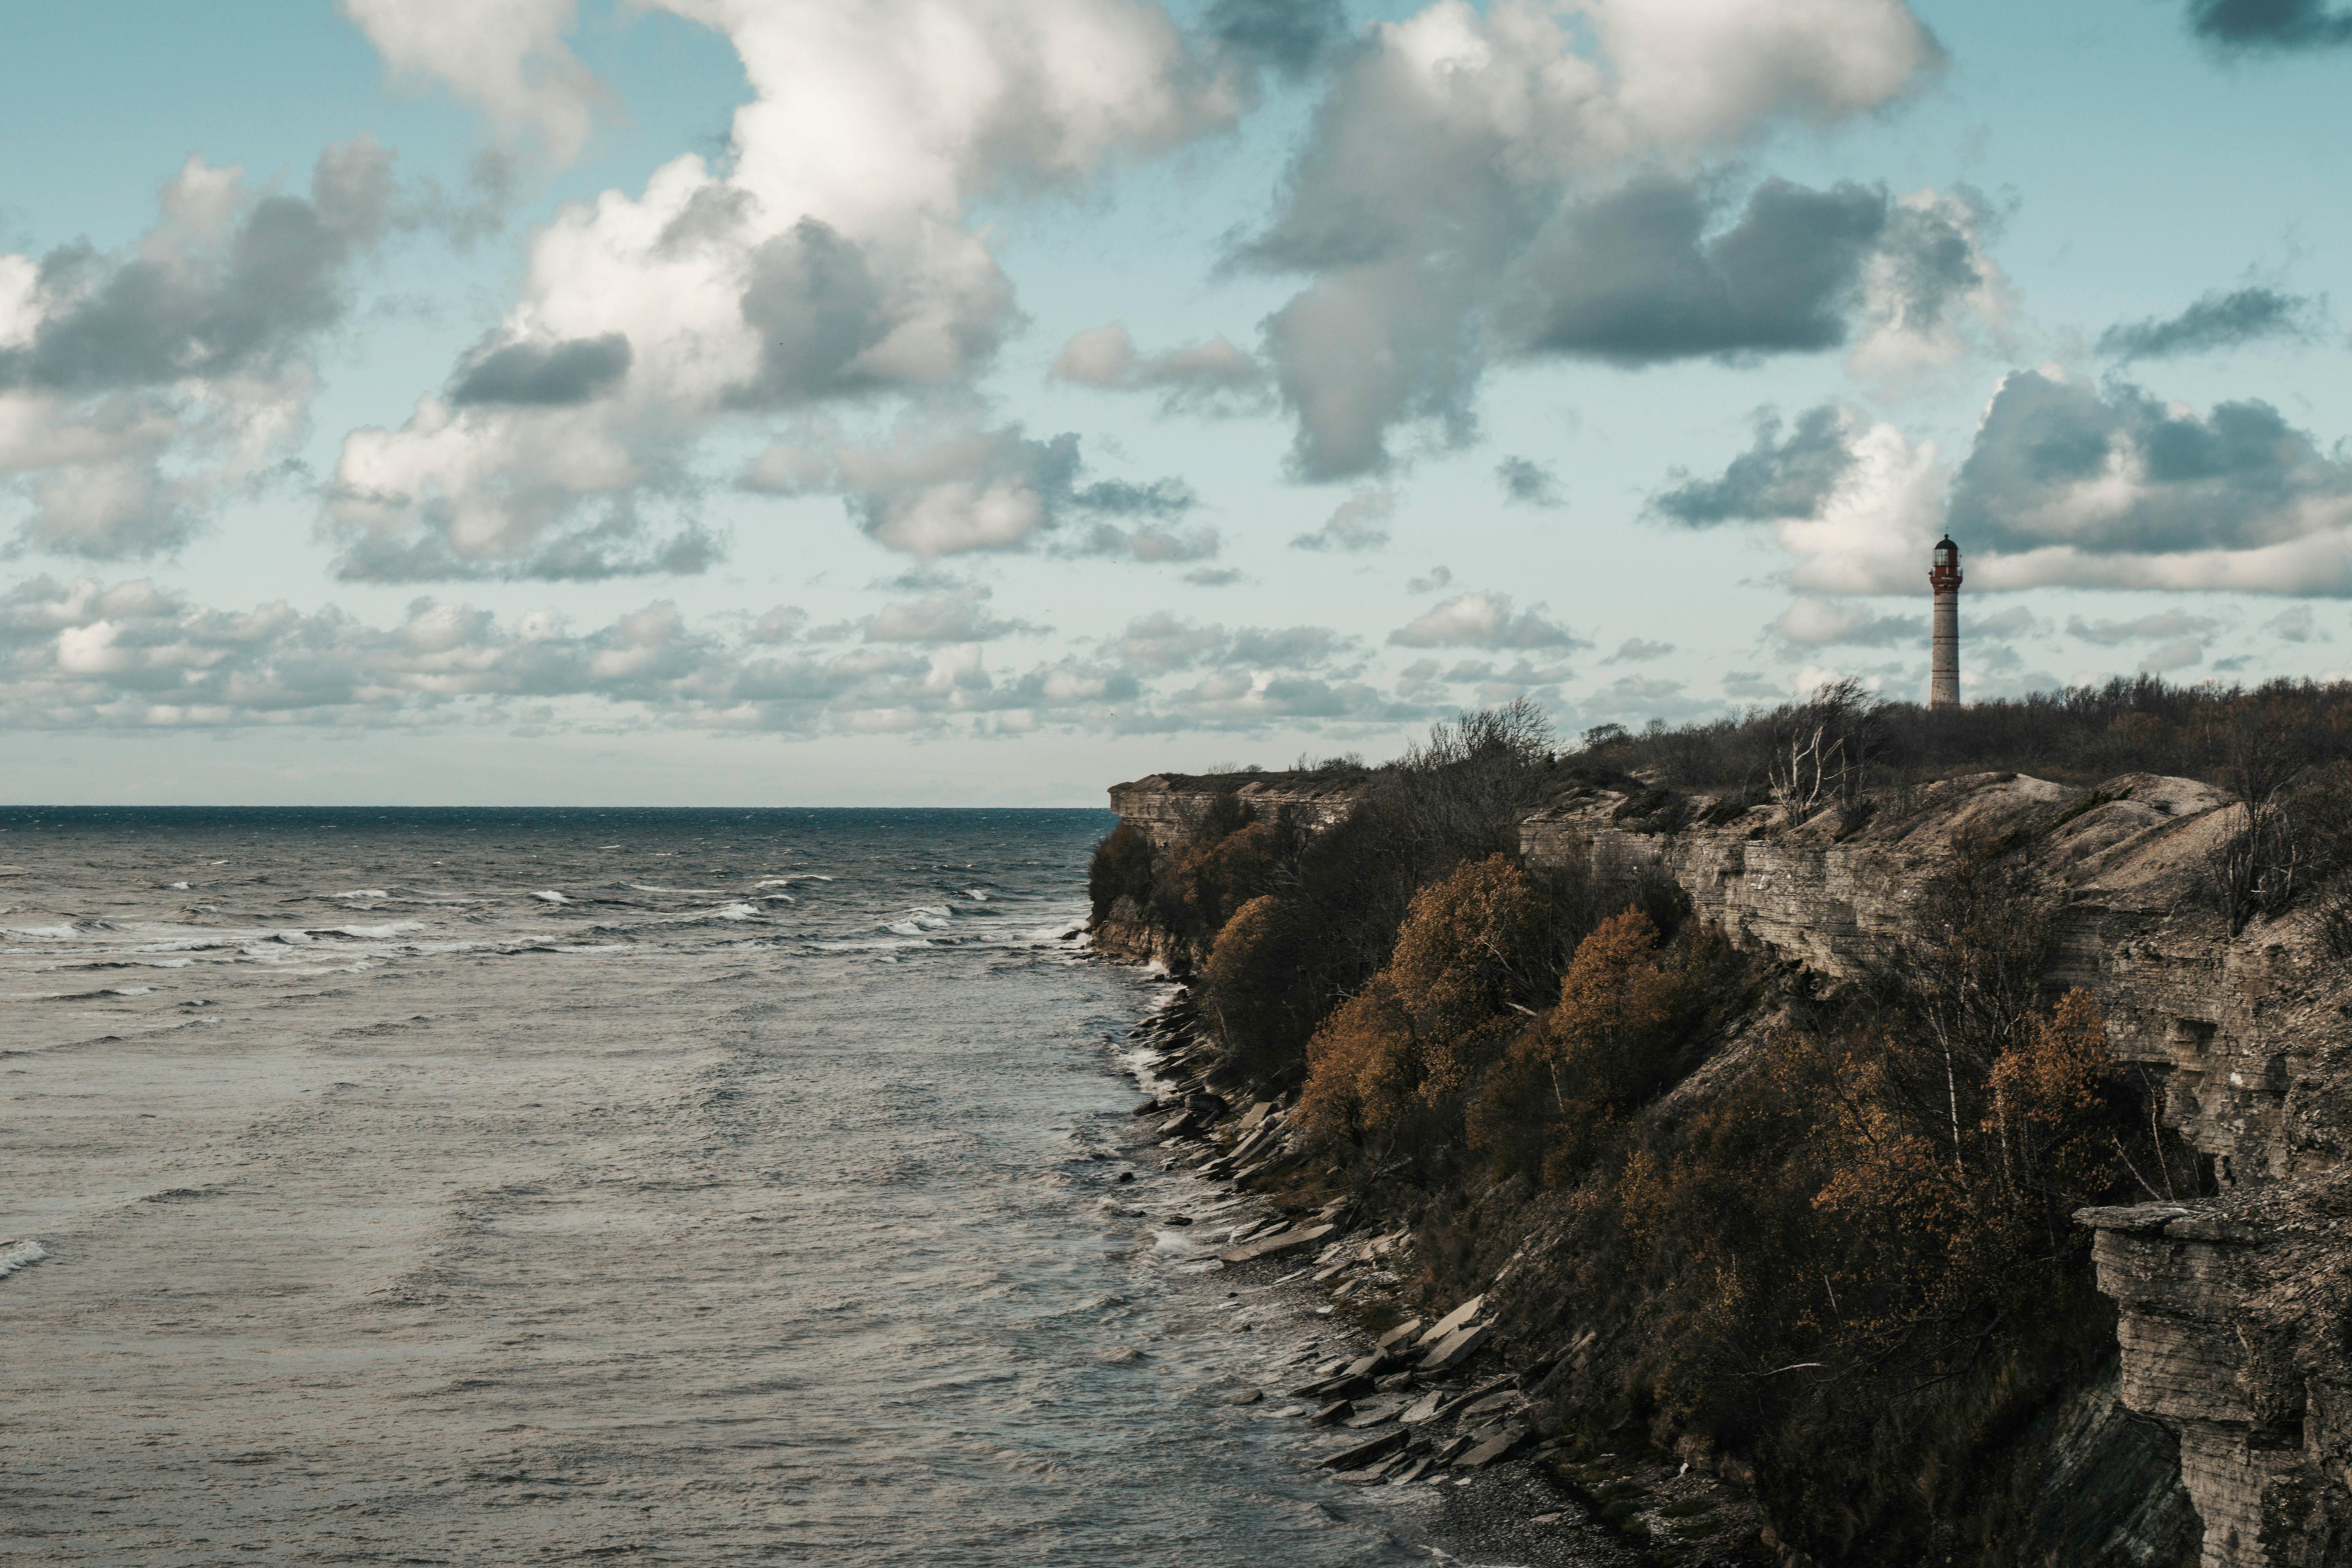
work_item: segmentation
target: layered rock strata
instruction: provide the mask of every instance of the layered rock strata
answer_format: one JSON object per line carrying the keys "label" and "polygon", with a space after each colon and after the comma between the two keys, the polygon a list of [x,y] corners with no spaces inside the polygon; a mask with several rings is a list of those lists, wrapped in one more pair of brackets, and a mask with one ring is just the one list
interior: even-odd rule
{"label": "layered rock strata", "polygon": [[2253,924],[2232,939],[2207,894],[2212,854],[2243,829],[2244,810],[2196,781],[2132,773],[2088,791],[2005,773],[1943,781],[1862,818],[1830,809],[1790,829],[1772,808],[1701,802],[1681,807],[1696,821],[1660,820],[1654,797],[1598,792],[1538,813],[1523,826],[1523,851],[1530,865],[1566,865],[1581,857],[1606,874],[1666,873],[1734,940],[1836,978],[1853,978],[1901,935],[1927,876],[1965,845],[2016,849],[2059,903],[2055,985],[2083,985],[2101,1000],[2115,1056],[2158,1079],[2163,1116],[2208,1163],[2202,1189],[2137,1207],[2087,1210],[2100,1286],[2118,1305],[2123,1405],[2177,1437],[2180,1480],[2201,1518],[2203,1568],[2307,1568],[2352,1562],[2352,1384],[2346,1384],[2352,1237],[2336,1216],[2352,1137],[2352,995],[2342,966],[2326,959],[2308,913]]}
{"label": "layered rock strata", "polygon": [[[2177,1442],[2179,1479],[2201,1518],[2203,1568],[2302,1568],[2352,1562],[2352,975],[2327,956],[2307,910],[2230,935],[2207,892],[2212,855],[2243,829],[2244,811],[2211,787],[2188,779],[2129,773],[2087,790],[2010,773],[1944,780],[1859,812],[1827,808],[1791,826],[1772,805],[1582,787],[1522,823],[1522,856],[1532,869],[1588,866],[1609,877],[1668,876],[1737,943],[1800,964],[1832,983],[1856,978],[1904,932],[1929,877],[1966,846],[2017,851],[2057,903],[2058,955],[2049,984],[2088,988],[2103,1005],[2114,1056],[2150,1075],[2165,1121],[2204,1157],[2200,1189],[2132,1208],[2086,1210],[2101,1289],[2118,1303],[2123,1407],[2168,1435],[2143,1458],[2160,1468]],[[1114,789],[1113,807],[1164,850],[1177,846],[1234,781],[1155,776]],[[1349,792],[1293,775],[1269,775],[1238,786],[1254,816],[1322,827],[1345,818]]]}

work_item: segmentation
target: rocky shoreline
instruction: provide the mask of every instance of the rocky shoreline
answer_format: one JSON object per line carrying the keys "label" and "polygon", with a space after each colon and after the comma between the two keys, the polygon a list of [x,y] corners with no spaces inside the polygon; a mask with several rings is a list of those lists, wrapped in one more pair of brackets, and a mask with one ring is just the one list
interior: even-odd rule
{"label": "rocky shoreline", "polygon": [[1247,1083],[1199,1029],[1189,992],[1179,984],[1167,1005],[1130,1030],[1121,1056],[1149,1096],[1135,1108],[1134,1159],[1168,1173],[1189,1172],[1223,1195],[1171,1214],[1105,1200],[1125,1215],[1184,1232],[1208,1268],[1231,1278],[1232,1294],[1295,1296],[1301,1318],[1328,1326],[1307,1341],[1270,1355],[1255,1383],[1231,1390],[1224,1400],[1297,1425],[1299,1458],[1336,1488],[1414,1489],[1431,1505],[1422,1545],[1441,1560],[1465,1552],[1545,1568],[1654,1563],[1659,1568],[1723,1568],[1775,1562],[1760,1511],[1742,1480],[1640,1446],[1547,1428],[1541,1396],[1561,1357],[1521,1361],[1498,1339],[1491,1293],[1447,1303],[1419,1300],[1414,1237],[1403,1216],[1374,1213],[1358,1194],[1326,1191],[1334,1175],[1308,1169],[1307,1151],[1289,1126],[1296,1093]]}

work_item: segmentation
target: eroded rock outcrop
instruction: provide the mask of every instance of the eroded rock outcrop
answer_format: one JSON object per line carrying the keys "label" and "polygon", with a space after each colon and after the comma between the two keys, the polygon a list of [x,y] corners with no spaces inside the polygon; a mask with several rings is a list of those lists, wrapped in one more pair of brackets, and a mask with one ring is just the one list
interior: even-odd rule
{"label": "eroded rock outcrop", "polygon": [[2137,1207],[2087,1210],[2100,1286],[2119,1306],[2123,1405],[2162,1425],[2177,1440],[2180,1479],[2202,1521],[2205,1568],[2296,1568],[2352,1563],[2352,990],[2305,914],[2253,924],[2232,939],[2205,894],[2210,855],[2242,827],[2243,810],[2198,782],[2134,773],[2087,791],[2010,773],[1944,780],[1861,821],[1828,810],[1791,830],[1770,810],[1594,791],[1536,815],[1523,827],[1523,852],[1531,865],[1567,865],[1581,855],[1605,872],[1665,871],[1731,937],[1834,977],[1853,977],[1900,932],[1928,874],[1968,843],[2016,848],[2060,902],[2055,984],[2084,985],[2101,999],[2115,1056],[2159,1078],[2163,1116],[2208,1162],[2203,1188]]}
{"label": "eroded rock outcrop", "polygon": [[[2180,1512],[2170,1468],[2197,1510],[2204,1568],[2295,1568],[2352,1562],[2352,983],[2325,952],[2308,911],[2253,923],[2232,938],[2208,895],[2210,856],[2243,827],[2243,809],[2196,780],[2131,773],[2085,790],[2009,773],[1942,780],[1863,814],[1826,810],[1790,828],[1773,807],[1585,786],[1523,822],[1522,855],[1533,869],[1587,864],[1607,875],[1666,874],[1738,944],[1795,963],[1832,982],[1853,979],[1904,931],[1932,874],[1968,847],[2016,850],[2057,903],[2054,986],[2084,986],[2101,1000],[2115,1056],[2151,1075],[2163,1117],[2205,1160],[2200,1188],[2132,1208],[2088,1210],[2100,1288],[2118,1304],[2121,1386],[2084,1391],[2071,1447],[2097,1485],[2134,1494],[2070,1513],[2053,1492],[2034,1538],[2055,1542],[2072,1521],[2095,1525],[2104,1542],[2081,1546],[2152,1563],[2176,1561]],[[1321,829],[1345,818],[1351,791],[1303,774],[1244,780],[1156,775],[1112,790],[1113,807],[1164,852],[1179,847],[1221,793],[1234,793],[1255,817]],[[1146,912],[1131,910],[1133,946],[1154,957]]]}

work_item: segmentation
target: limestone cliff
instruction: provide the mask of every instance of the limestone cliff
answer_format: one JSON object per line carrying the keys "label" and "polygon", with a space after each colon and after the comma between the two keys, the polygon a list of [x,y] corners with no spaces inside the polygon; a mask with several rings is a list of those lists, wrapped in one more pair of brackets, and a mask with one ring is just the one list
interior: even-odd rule
{"label": "limestone cliff", "polygon": [[1662,802],[1600,790],[1535,815],[1523,826],[1523,855],[1535,866],[1586,856],[1605,871],[1659,866],[1733,939],[1843,978],[1901,930],[1925,874],[1965,839],[2017,846],[2059,904],[2060,958],[2051,984],[2087,987],[2104,1005],[2114,1055],[2161,1076],[2163,1116],[2209,1163],[2205,1190],[2133,1208],[2089,1210],[2101,1289],[2119,1305],[2123,1403],[2178,1436],[2181,1478],[2204,1522],[2204,1568],[2352,1563],[2352,1172],[2338,1170],[2352,1144],[2352,984],[2324,952],[2309,915],[2255,923],[2233,939],[2203,896],[2209,854],[2243,825],[2243,810],[2196,781],[2132,773],[2086,791],[2006,773],[1941,781],[1854,824],[1834,810],[1785,829],[1771,808],[1687,803],[1695,826],[1657,819]]}
{"label": "limestone cliff", "polygon": [[[2088,1211],[2100,1285],[2120,1310],[2120,1395],[2086,1389],[2080,1420],[2096,1426],[2116,1401],[2165,1432],[2162,1445],[2102,1440],[2082,1453],[2136,1453],[2135,1465],[2177,1468],[2201,1521],[2205,1568],[2352,1563],[2352,983],[2326,954],[2312,916],[2297,912],[2231,936],[2205,895],[2210,854],[2241,828],[2243,810],[2195,780],[2131,773],[2086,790],[2007,773],[1946,779],[1861,812],[1824,811],[1791,827],[1774,807],[1583,785],[1523,822],[1522,856],[1533,869],[1583,861],[1606,875],[1663,870],[1738,944],[1799,963],[1832,984],[1852,977],[1904,927],[1928,875],[1963,842],[2016,849],[2057,908],[2058,955],[2049,984],[2088,988],[2103,1004],[2114,1054],[2157,1079],[2161,1115],[2204,1159],[2200,1190],[2165,1193],[2140,1207]],[[1227,782],[1152,777],[1114,789],[1113,806],[1163,852],[1175,849]],[[1346,789],[1269,774],[1239,788],[1253,815],[1322,827],[1345,816]],[[1135,910],[1127,942],[1149,945],[1150,921]]]}

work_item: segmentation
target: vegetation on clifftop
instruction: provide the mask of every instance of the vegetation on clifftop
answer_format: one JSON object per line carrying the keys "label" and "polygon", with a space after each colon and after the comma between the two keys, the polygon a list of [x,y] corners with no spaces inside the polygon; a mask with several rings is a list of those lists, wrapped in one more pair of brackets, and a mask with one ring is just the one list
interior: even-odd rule
{"label": "vegetation on clifftop", "polygon": [[[2058,1405],[2113,1364],[2113,1308],[2094,1290],[2075,1206],[2198,1193],[2198,1163],[2151,1115],[2152,1083],[2112,1061],[2095,1000],[2049,992],[2051,911],[2013,842],[1958,843],[1907,933],[1862,983],[1820,996],[1808,978],[1732,949],[1664,879],[1604,886],[1580,869],[1538,879],[1517,863],[1517,822],[1570,790],[1615,786],[1645,821],[1672,830],[1703,809],[1676,788],[1704,781],[1738,805],[1780,799],[1786,818],[1831,808],[1860,820],[1925,775],[1997,762],[2082,777],[2136,769],[2203,774],[2245,805],[2247,870],[2216,865],[2214,889],[2232,929],[2269,900],[2332,897],[2344,879],[2352,688],[2280,685],[2236,694],[2138,682],[1976,710],[1966,727],[1866,701],[1849,687],[1740,722],[1634,736],[1601,731],[1563,757],[1529,705],[1465,718],[1391,766],[1358,771],[1348,818],[1318,835],[1255,819],[1229,794],[1167,855],[1125,826],[1104,842],[1092,888],[1098,920],[1123,910],[1181,938],[1204,1016],[1234,1061],[1264,1085],[1296,1092],[1324,1175],[1414,1218],[1433,1296],[1465,1293],[1521,1257],[1509,1331],[1556,1364],[1542,1386],[1564,1430],[1737,1455],[1752,1467],[1783,1537],[1824,1562],[2012,1562],[2033,1528],[2036,1454]],[[1789,761],[1812,746],[1811,778]]]}

